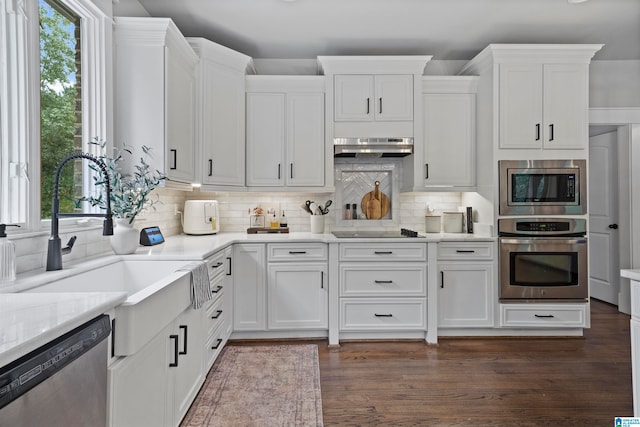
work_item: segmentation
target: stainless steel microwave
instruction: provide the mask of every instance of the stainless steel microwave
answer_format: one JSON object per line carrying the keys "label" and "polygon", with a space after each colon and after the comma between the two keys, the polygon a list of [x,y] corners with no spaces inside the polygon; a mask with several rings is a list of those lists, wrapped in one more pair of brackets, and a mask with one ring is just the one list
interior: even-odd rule
{"label": "stainless steel microwave", "polygon": [[579,215],[587,213],[587,189],[586,160],[501,160],[499,164],[499,215]]}

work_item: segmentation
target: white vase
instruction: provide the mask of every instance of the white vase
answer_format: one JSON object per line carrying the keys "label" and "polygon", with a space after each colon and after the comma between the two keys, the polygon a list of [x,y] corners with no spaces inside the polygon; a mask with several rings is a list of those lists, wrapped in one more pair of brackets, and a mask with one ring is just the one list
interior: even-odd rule
{"label": "white vase", "polygon": [[135,220],[131,223],[129,223],[129,219],[114,219],[115,223],[113,234],[110,238],[110,243],[114,253],[120,255],[131,254],[135,252],[139,245],[139,231],[134,226]]}

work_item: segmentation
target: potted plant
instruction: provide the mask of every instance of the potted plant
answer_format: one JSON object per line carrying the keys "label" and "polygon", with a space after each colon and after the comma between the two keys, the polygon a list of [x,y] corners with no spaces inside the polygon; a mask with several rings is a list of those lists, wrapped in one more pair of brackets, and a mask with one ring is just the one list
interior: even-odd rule
{"label": "potted plant", "polygon": [[[133,173],[127,173],[123,172],[123,163],[128,163],[124,156],[133,156],[133,150],[125,145],[122,149],[115,149],[112,157],[102,154],[96,157],[105,164],[111,185],[110,202],[116,225],[111,241],[112,248],[117,254],[134,253],[138,245],[139,237],[138,231],[133,227],[137,216],[149,208],[155,209],[154,205],[159,202],[159,196],[152,197],[152,193],[166,178],[160,171],[152,169],[147,159],[151,149],[145,145],[141,147],[143,154],[140,158],[139,163],[133,165]],[[90,164],[89,168],[97,173],[93,175],[94,186],[102,190],[96,194],[80,198],[77,202],[87,201],[91,206],[106,209],[106,183],[95,164]],[[106,142],[95,138],[88,143],[100,147],[103,153],[106,151]]]}

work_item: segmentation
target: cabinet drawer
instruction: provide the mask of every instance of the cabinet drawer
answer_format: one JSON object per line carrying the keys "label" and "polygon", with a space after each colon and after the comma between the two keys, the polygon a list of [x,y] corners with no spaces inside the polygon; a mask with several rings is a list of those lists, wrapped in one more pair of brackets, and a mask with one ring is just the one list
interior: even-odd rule
{"label": "cabinet drawer", "polygon": [[222,281],[225,274],[227,273],[225,263],[226,258],[223,251],[221,251],[206,260],[208,271],[210,281],[212,285],[212,290],[214,287],[214,282]]}
{"label": "cabinet drawer", "polygon": [[426,261],[427,257],[427,247],[426,243],[383,243],[374,242],[370,243],[352,243],[340,244],[340,261],[373,261],[377,262],[396,261]]}
{"label": "cabinet drawer", "polygon": [[494,260],[494,242],[442,242],[438,244],[438,260]]}
{"label": "cabinet drawer", "polygon": [[570,327],[587,327],[587,304],[537,304],[501,304],[501,327],[533,327],[540,328],[549,327],[553,328]]}
{"label": "cabinet drawer", "polygon": [[342,263],[339,270],[340,278],[340,296],[385,296],[426,296],[426,274],[427,268],[426,263],[408,263],[378,264],[369,263],[347,264]]}
{"label": "cabinet drawer", "polygon": [[226,313],[224,313],[223,298],[217,298],[207,306],[205,306],[206,312],[206,322],[208,334],[211,334],[213,330],[223,323],[224,323]]}
{"label": "cabinet drawer", "polygon": [[220,353],[225,343],[224,328],[220,327],[216,329],[209,335],[205,344],[205,355],[206,371],[208,372],[212,365],[215,360]]}
{"label": "cabinet drawer", "polygon": [[302,260],[309,261],[327,261],[327,245],[320,243],[294,244],[279,244],[267,244],[268,258],[268,262],[281,261],[298,261]]}
{"label": "cabinet drawer", "polygon": [[383,299],[365,298],[345,298],[340,300],[340,331],[373,331],[396,330],[426,330],[426,298],[387,298]]}

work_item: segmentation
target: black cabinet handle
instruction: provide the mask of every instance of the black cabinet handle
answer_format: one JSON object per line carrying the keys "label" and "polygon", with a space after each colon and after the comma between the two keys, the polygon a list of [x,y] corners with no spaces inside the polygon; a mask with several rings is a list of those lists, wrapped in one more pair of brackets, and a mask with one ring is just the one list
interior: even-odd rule
{"label": "black cabinet handle", "polygon": [[280,180],[281,178],[281,165],[279,162],[278,167],[278,178],[276,179]]}
{"label": "black cabinet handle", "polygon": [[114,317],[111,322],[111,357],[115,357],[115,323],[116,319]]}
{"label": "black cabinet handle", "polygon": [[607,227],[610,229],[618,229],[618,224],[611,224]]}
{"label": "black cabinet handle", "polygon": [[374,251],[374,254],[379,255],[384,255],[393,254],[393,252],[391,251]]}
{"label": "black cabinet handle", "polygon": [[183,330],[183,336],[184,340],[183,343],[183,347],[182,351],[179,352],[180,355],[186,355],[187,353],[187,344],[188,330],[188,326],[186,325],[181,325],[180,324],[179,329]]}
{"label": "black cabinet handle", "polygon": [[227,274],[225,275],[230,276],[232,275],[232,258],[230,257],[226,257],[227,261],[228,259],[228,263],[229,269]]}
{"label": "black cabinet handle", "polygon": [[441,288],[444,288],[444,272],[442,271],[440,271],[441,279]]}
{"label": "black cabinet handle", "polygon": [[209,168],[208,175],[208,176],[212,176],[212,171],[213,163],[212,159],[208,159]]}
{"label": "black cabinet handle", "polygon": [[550,137],[549,141],[553,141],[554,139],[554,124],[550,124],[549,127],[550,133]]}
{"label": "black cabinet handle", "polygon": [[210,291],[215,294],[216,293],[217,293],[224,288],[222,287],[224,286],[218,285],[215,290]]}
{"label": "black cabinet handle", "polygon": [[456,250],[456,253],[475,253],[475,250]]}
{"label": "black cabinet handle", "polygon": [[223,312],[222,310],[217,310],[216,313],[216,315],[211,316],[211,319],[218,319]]}
{"label": "black cabinet handle", "polygon": [[370,114],[370,98],[367,98],[367,106],[366,113],[367,115]]}
{"label": "black cabinet handle", "polygon": [[425,179],[429,179],[429,165],[427,164],[425,164]]}
{"label": "black cabinet handle", "polygon": [[374,280],[374,283],[379,284],[391,284],[394,282],[391,280]]}
{"label": "black cabinet handle", "polygon": [[383,109],[382,106],[382,97],[380,97],[379,100],[379,114],[382,114]]}
{"label": "black cabinet handle", "polygon": [[324,271],[321,271],[321,289],[324,289]]}
{"label": "black cabinet handle", "polygon": [[293,179],[293,163],[290,163],[290,178]]}
{"label": "black cabinet handle", "polygon": [[536,136],[535,140],[538,141],[540,140],[540,124],[538,124],[540,123],[536,124]]}
{"label": "black cabinet handle", "polygon": [[178,169],[177,168],[177,150],[175,149],[170,149],[170,151],[173,155],[173,165],[169,168],[172,170]]}
{"label": "black cabinet handle", "polygon": [[289,254],[305,254],[308,252],[306,251],[289,251]]}
{"label": "black cabinet handle", "polygon": [[179,355],[178,342],[179,338],[178,335],[171,335],[169,336],[170,340],[174,340],[174,362],[169,363],[169,367],[177,367],[178,365],[178,353]]}
{"label": "black cabinet handle", "polygon": [[543,315],[535,314],[534,316],[537,318],[554,318],[555,316],[550,314],[548,315]]}
{"label": "black cabinet handle", "polygon": [[214,269],[218,268],[223,265],[223,262],[219,262],[215,265],[214,265],[210,267]]}
{"label": "black cabinet handle", "polygon": [[223,341],[222,339],[216,339],[217,343],[214,346],[210,347],[214,350],[218,349],[220,345]]}
{"label": "black cabinet handle", "polygon": [[394,316],[391,314],[382,314],[374,313],[374,316],[377,317],[384,317],[389,318]]}

